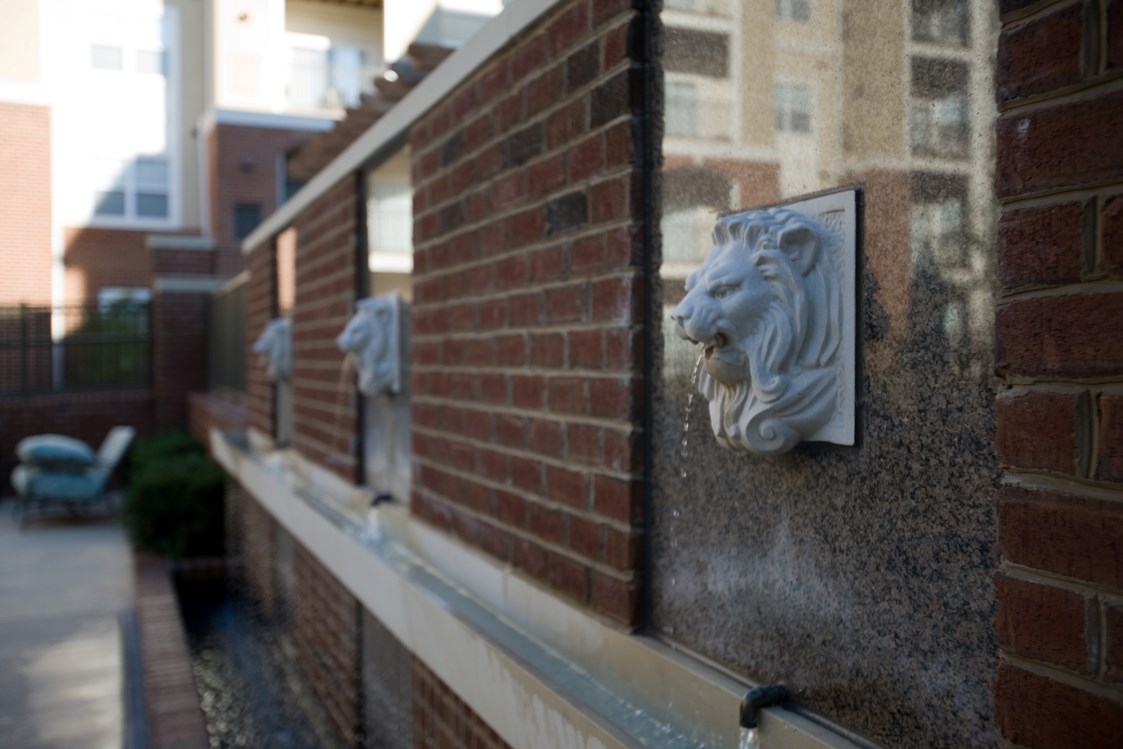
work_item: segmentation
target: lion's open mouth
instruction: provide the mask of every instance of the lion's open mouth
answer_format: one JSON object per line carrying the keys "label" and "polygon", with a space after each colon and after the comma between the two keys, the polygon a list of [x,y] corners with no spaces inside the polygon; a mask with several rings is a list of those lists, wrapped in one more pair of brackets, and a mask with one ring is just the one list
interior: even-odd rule
{"label": "lion's open mouth", "polygon": [[707,359],[713,356],[716,350],[725,347],[728,343],[728,337],[723,333],[717,332],[704,347],[704,353]]}

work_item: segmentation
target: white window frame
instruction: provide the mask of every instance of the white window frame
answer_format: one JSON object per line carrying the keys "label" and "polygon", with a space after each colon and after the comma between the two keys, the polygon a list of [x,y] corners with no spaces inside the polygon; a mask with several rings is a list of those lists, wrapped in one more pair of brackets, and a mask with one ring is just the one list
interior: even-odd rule
{"label": "white window frame", "polygon": [[[776,80],[774,86],[775,128],[777,132],[792,135],[809,135],[815,132],[815,90],[811,83],[806,81],[796,81]],[[803,113],[795,105],[800,99],[799,94],[806,92],[807,110],[807,129],[795,128],[795,115]]]}
{"label": "white window frame", "polygon": [[[779,20],[800,23],[810,23],[813,17],[814,12],[812,0],[776,0],[776,16]],[[806,9],[805,16],[800,14],[801,9]]]}

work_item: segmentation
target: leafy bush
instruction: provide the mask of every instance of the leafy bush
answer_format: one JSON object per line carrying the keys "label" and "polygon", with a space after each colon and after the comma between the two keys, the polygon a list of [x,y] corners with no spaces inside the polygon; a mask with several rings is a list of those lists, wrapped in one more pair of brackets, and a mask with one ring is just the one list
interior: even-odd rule
{"label": "leafy bush", "polygon": [[188,433],[178,430],[170,430],[162,432],[137,440],[133,445],[129,454],[130,466],[133,472],[138,473],[142,472],[146,465],[156,460],[163,460],[192,455],[205,455],[204,446]]}
{"label": "leafy bush", "polygon": [[223,501],[225,478],[221,468],[206,457],[200,444],[183,433],[170,432],[139,441],[133,448],[131,480],[124,507],[124,520],[135,545],[175,559],[188,556],[222,555],[224,548],[224,518]]}

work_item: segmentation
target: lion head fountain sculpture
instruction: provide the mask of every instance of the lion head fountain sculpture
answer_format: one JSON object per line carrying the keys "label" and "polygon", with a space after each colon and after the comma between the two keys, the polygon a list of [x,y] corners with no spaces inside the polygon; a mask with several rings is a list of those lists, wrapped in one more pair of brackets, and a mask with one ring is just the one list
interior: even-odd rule
{"label": "lion head fountain sculpture", "polygon": [[292,328],[291,319],[284,317],[280,317],[269,321],[263,331],[253,345],[253,351],[263,359],[267,367],[267,374],[270,381],[275,383],[290,380],[292,375],[293,360],[292,353]]}
{"label": "lion head fountain sculpture", "polygon": [[835,269],[832,247],[836,235],[814,218],[785,208],[747,211],[718,219],[713,232],[714,247],[702,265],[686,279],[686,295],[671,314],[678,336],[703,346],[698,389],[708,399],[712,429],[719,443],[726,448],[760,454],[776,454],[788,451],[800,441],[814,439],[839,411],[843,380],[840,347],[843,319],[839,272]]}
{"label": "lion head fountain sculpture", "polygon": [[352,361],[358,375],[358,390],[366,396],[398,393],[401,388],[401,347],[400,298],[396,295],[384,295],[360,300],[357,304],[357,311],[336,340],[337,345],[341,351],[354,355]]}

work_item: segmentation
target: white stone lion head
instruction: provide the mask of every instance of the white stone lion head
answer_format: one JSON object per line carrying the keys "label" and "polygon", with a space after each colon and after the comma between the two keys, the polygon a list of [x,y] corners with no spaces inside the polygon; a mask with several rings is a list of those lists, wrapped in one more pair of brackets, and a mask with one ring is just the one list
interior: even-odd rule
{"label": "white stone lion head", "polygon": [[386,393],[395,394],[399,392],[401,384],[401,361],[400,300],[397,295],[384,295],[360,300],[357,304],[357,311],[336,340],[337,345],[341,351],[354,355],[352,361],[358,375],[358,390],[366,396],[376,396]]}
{"label": "white stone lion head", "polygon": [[834,416],[840,387],[839,354],[842,321],[840,289],[829,246],[831,234],[813,218],[782,208],[750,211],[720,218],[713,231],[714,247],[702,265],[685,282],[686,295],[671,314],[678,336],[703,346],[704,365],[699,375],[698,390],[708,399],[713,432],[723,447],[761,454],[783,453],[814,434]]}
{"label": "white stone lion head", "polygon": [[269,321],[263,331],[256,340],[253,346],[253,351],[263,359],[267,367],[267,373],[270,381],[276,382],[291,380],[293,363],[292,350],[292,327],[290,318],[280,317]]}

